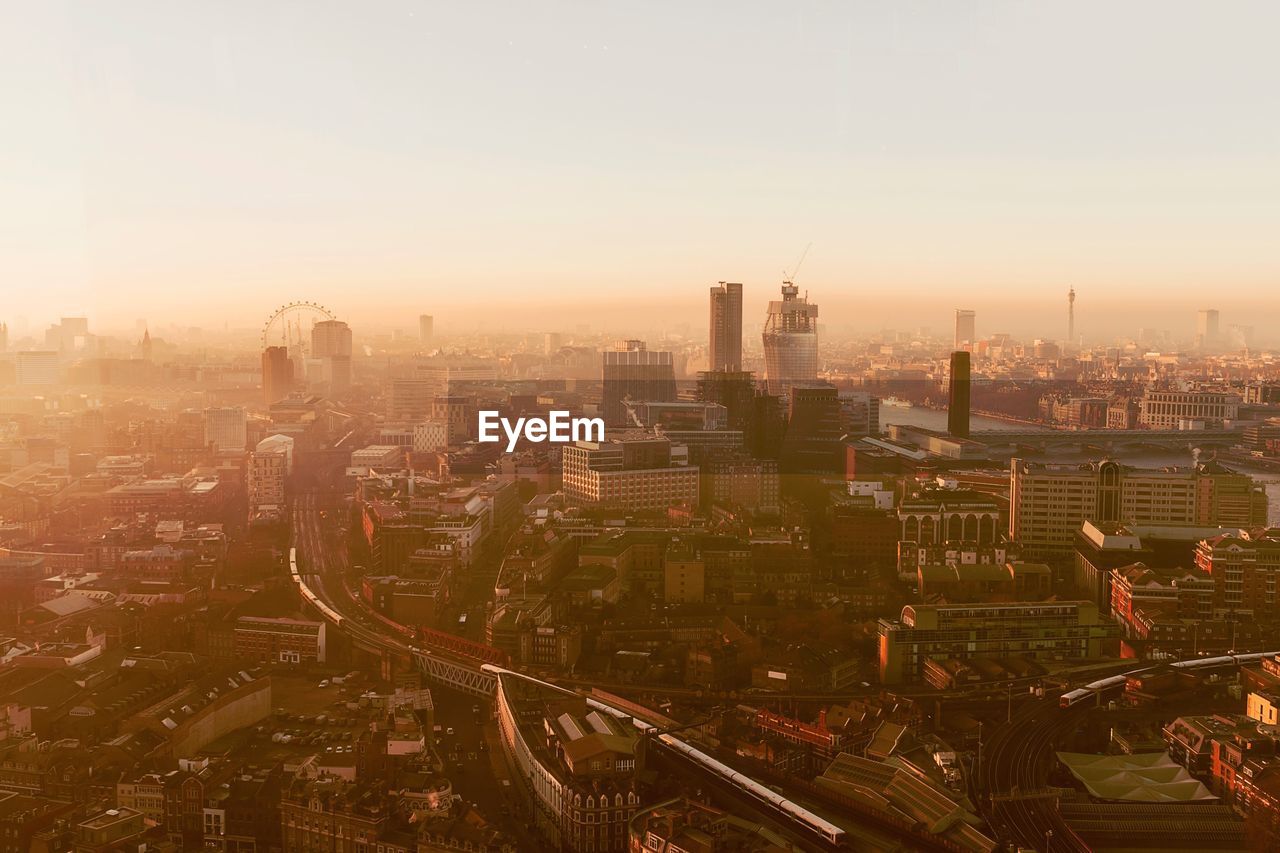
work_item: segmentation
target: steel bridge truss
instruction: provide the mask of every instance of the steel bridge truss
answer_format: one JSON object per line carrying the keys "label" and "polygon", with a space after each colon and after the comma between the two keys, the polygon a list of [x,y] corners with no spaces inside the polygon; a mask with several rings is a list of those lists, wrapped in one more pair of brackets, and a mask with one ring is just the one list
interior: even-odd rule
{"label": "steel bridge truss", "polygon": [[428,680],[480,698],[492,698],[496,692],[497,680],[494,675],[481,671],[476,664],[469,665],[441,656],[428,653],[416,653],[415,657],[419,667]]}

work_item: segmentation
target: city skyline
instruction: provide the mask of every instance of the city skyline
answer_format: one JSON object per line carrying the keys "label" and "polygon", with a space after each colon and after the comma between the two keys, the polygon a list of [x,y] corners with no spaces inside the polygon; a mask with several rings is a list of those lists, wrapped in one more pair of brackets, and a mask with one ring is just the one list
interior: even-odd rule
{"label": "city skyline", "polygon": [[[1247,330],[1250,347],[1273,347],[1280,343],[1263,316],[1242,306],[1235,311],[1200,306],[1152,311],[1133,303],[1111,311],[1097,308],[1083,315],[1099,325],[1087,329],[1078,319],[1075,288],[1069,300],[1059,295],[1057,307],[1037,302],[1034,317],[1015,303],[981,310],[974,329],[977,341],[1007,334],[1016,340],[1041,340],[1095,346],[1125,342],[1158,343],[1167,348],[1195,347],[1201,339],[1202,315],[1208,310],[1220,318],[1219,343],[1227,344]],[[522,306],[509,317],[457,308],[434,317],[432,338],[486,334],[616,335],[620,339],[655,334],[711,343],[710,331],[696,318],[707,306],[685,292],[678,300],[657,305],[638,302],[614,306],[617,311],[601,314],[598,309],[576,313],[559,303]],[[15,312],[2,317],[11,346],[23,339],[41,341],[47,329],[66,317],[87,318],[96,335],[129,339],[140,338],[144,329],[168,329],[183,335],[192,331],[243,340],[259,335],[262,323],[276,306],[265,302],[259,314],[246,310],[215,324],[184,322],[177,317],[123,309],[100,313],[44,311],[34,317]],[[902,311],[885,315],[880,323],[866,319],[868,311],[855,309],[831,318],[829,311],[818,325],[831,340],[874,339],[885,331],[951,341],[958,312],[974,310],[947,307],[935,294],[928,305],[910,313],[914,321],[904,324]],[[343,320],[351,322],[356,337],[398,335],[422,339],[421,316],[414,322],[416,307],[407,305],[399,312],[375,312],[356,306],[353,313],[340,312]],[[751,285],[741,285],[743,318],[739,328],[749,350],[758,342],[771,299],[751,300]],[[433,308],[439,312],[446,305],[435,301]],[[285,299],[284,304],[309,300]],[[810,288],[799,287],[802,297]]]}
{"label": "city skyline", "polygon": [[440,3],[429,0],[113,3],[10,3],[0,41],[0,740],[0,853],[633,853],[838,853],[940,849],[956,853],[1280,850],[1280,298],[1280,113],[1273,109],[1280,4],[1179,1],[823,3]]}

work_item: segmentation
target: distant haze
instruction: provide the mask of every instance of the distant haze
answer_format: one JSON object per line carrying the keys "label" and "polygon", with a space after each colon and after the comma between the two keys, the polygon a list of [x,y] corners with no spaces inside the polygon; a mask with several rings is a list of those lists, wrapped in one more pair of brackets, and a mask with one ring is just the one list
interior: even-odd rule
{"label": "distant haze", "polygon": [[440,331],[483,328],[618,329],[686,322],[705,336],[706,289],[720,279],[746,282],[744,327],[752,334],[783,273],[813,243],[799,276],[831,329],[948,328],[955,306],[978,311],[978,332],[1061,339],[1066,333],[1066,289],[1078,290],[1076,330],[1094,341],[1151,327],[1190,337],[1197,307],[1219,307],[1223,325],[1250,323],[1265,341],[1280,324],[1280,111],[1274,110],[1280,6],[1267,2],[707,4],[549,3],[24,3],[10,6],[0,38],[0,318],[39,328],[63,314],[88,314],[97,327],[132,328],[133,320],[254,327],[277,304],[298,298],[320,300],[354,325],[412,328],[418,312],[435,313]]}

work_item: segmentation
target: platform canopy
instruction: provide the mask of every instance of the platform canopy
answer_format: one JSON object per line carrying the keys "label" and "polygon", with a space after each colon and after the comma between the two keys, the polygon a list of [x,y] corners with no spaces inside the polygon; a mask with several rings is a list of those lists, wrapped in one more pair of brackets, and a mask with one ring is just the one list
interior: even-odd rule
{"label": "platform canopy", "polygon": [[1091,796],[1099,800],[1139,802],[1192,802],[1217,800],[1216,796],[1164,752],[1113,756],[1058,752],[1058,758],[1087,789]]}

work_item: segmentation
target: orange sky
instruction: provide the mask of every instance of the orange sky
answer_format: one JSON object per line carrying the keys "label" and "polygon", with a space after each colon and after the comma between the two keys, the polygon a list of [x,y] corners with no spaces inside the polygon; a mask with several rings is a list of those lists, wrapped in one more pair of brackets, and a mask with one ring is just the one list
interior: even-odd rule
{"label": "orange sky", "polygon": [[282,2],[251,12],[214,5],[25,4],[0,34],[1,151],[0,315],[40,324],[59,315],[88,313],[103,325],[137,318],[254,325],[274,304],[298,297],[323,301],[354,322],[394,323],[398,315],[432,311],[465,326],[483,322],[555,324],[582,316],[613,327],[676,308],[698,324],[707,286],[722,278],[748,282],[748,324],[807,243],[814,244],[800,276],[834,326],[944,326],[956,304],[974,307],[994,325],[1054,335],[1067,286],[1078,288],[1084,330],[1156,325],[1190,333],[1194,309],[1212,301],[1227,322],[1277,323],[1275,225],[1280,219],[1280,113],[1273,109],[1280,7],[1265,3],[1143,3],[833,4],[707,4],[699,8],[614,4],[378,4],[371,8]]}

